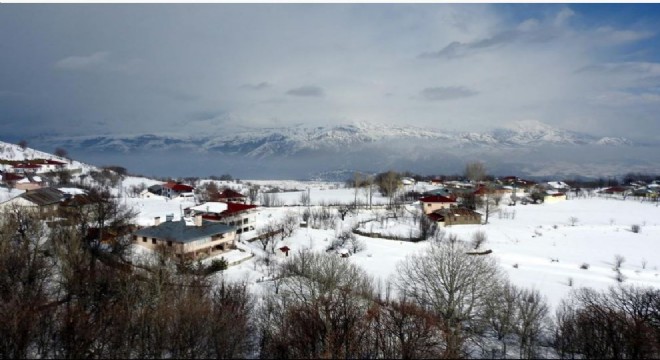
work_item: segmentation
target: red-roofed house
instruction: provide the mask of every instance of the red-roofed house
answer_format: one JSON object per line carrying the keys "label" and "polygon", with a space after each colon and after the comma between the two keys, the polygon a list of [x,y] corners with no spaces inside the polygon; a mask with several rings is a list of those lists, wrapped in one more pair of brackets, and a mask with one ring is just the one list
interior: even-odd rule
{"label": "red-roofed house", "polygon": [[55,171],[63,169],[66,167],[67,163],[55,160],[47,159],[46,160],[42,160],[40,164],[42,166],[42,170],[47,171]]}
{"label": "red-roofed house", "polygon": [[[237,227],[237,234],[249,231],[254,230],[256,226],[256,220],[257,206],[238,203],[224,202],[209,202],[190,208],[185,210],[195,214],[193,215],[201,214],[203,219],[210,221],[216,221],[228,225]],[[213,206],[216,205],[225,205],[223,206]]]}
{"label": "red-roofed house", "polygon": [[238,192],[228,188],[227,188],[219,194],[212,196],[213,201],[227,202],[238,203],[245,203],[247,198],[245,196]]}
{"label": "red-roofed house", "polygon": [[457,202],[455,198],[446,197],[441,195],[433,195],[425,197],[419,199],[422,205],[422,208],[425,214],[430,214],[437,210],[450,208],[457,205]]}
{"label": "red-roofed house", "polygon": [[170,199],[180,197],[190,197],[194,198],[194,187],[180,183],[176,182],[168,182],[162,185],[161,195],[170,198]]}
{"label": "red-roofed house", "polygon": [[23,163],[19,163],[12,166],[13,172],[18,173],[33,173],[40,169],[42,165]]}

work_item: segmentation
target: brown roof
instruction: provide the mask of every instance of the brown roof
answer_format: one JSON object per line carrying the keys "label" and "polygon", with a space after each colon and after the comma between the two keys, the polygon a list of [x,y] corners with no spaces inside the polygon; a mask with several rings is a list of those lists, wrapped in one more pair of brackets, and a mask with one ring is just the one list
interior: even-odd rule
{"label": "brown roof", "polygon": [[59,203],[64,197],[64,193],[54,188],[40,188],[42,189],[31,190],[24,193],[19,196],[39,206],[52,205],[50,204]]}

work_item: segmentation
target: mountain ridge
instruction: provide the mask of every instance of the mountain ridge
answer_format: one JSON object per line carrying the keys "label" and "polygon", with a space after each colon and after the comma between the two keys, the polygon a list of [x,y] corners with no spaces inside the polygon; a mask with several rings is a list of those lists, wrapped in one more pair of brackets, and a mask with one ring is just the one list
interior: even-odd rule
{"label": "mountain ridge", "polygon": [[78,136],[59,136],[41,137],[36,141],[49,146],[54,146],[91,151],[129,152],[143,150],[173,150],[182,149],[238,155],[260,158],[275,156],[289,156],[308,152],[323,151],[340,151],[352,147],[358,147],[385,141],[409,140],[430,141],[438,141],[438,147],[486,147],[501,148],[534,147],[541,145],[586,145],[609,146],[634,146],[633,142],[627,139],[618,137],[599,137],[551,127],[543,123],[526,121],[507,128],[500,128],[485,132],[459,132],[411,126],[382,126],[366,123],[359,123],[342,125],[309,127],[301,126],[258,129],[244,129],[229,133],[206,135],[160,134],[102,135]]}

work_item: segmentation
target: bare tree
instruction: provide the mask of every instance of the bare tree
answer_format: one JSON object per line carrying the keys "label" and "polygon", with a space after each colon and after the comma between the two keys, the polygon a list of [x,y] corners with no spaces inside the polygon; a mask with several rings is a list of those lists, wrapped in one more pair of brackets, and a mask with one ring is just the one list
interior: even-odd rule
{"label": "bare tree", "polygon": [[387,196],[389,200],[389,207],[391,208],[397,191],[401,185],[400,174],[391,170],[384,173],[381,173],[376,176],[375,181],[382,195]]}
{"label": "bare tree", "polygon": [[446,322],[445,338],[447,343],[446,356],[454,358],[464,355],[464,342],[471,334],[469,325],[481,320],[488,300],[493,294],[501,277],[500,272],[493,258],[489,257],[467,255],[469,248],[461,241],[450,241],[440,243],[432,242],[427,253],[413,255],[398,267],[398,279],[397,284],[401,293],[418,302],[421,306],[430,308]]}
{"label": "bare tree", "polygon": [[62,148],[59,147],[54,150],[54,155],[63,158],[68,158],[68,151],[63,148]]}
{"label": "bare tree", "polygon": [[359,190],[363,183],[363,177],[361,173],[359,172],[354,172],[353,177],[353,182],[352,184],[354,188],[354,203],[353,205],[357,212],[357,207],[358,203],[357,198],[358,200],[358,194]]}
{"label": "bare tree", "polygon": [[270,222],[257,230],[257,238],[263,249],[265,252],[269,247],[273,248],[276,236],[278,232],[278,227],[272,222]]}
{"label": "bare tree", "polygon": [[305,206],[309,206],[311,202],[310,195],[310,191],[309,187],[306,191],[302,191],[299,198],[301,205]]}
{"label": "bare tree", "polygon": [[473,234],[471,244],[475,251],[476,250],[487,241],[487,236],[485,232],[481,231],[478,231]]}
{"label": "bare tree", "polygon": [[615,270],[619,270],[624,262],[625,262],[625,257],[619,254],[616,254],[614,257],[614,268]]}
{"label": "bare tree", "polygon": [[466,165],[464,173],[465,178],[471,181],[476,183],[481,181],[485,178],[486,174],[486,169],[485,165],[481,162],[471,162]]}
{"label": "bare tree", "polygon": [[259,190],[260,186],[258,185],[251,185],[249,188],[248,193],[248,197],[250,201],[251,204],[253,204],[257,201],[259,193]]}
{"label": "bare tree", "polygon": [[280,292],[268,294],[264,300],[259,317],[259,325],[261,336],[261,356],[269,358],[342,358],[362,357],[367,336],[362,325],[370,305],[373,291],[370,277],[358,267],[335,256],[304,251],[286,259],[282,266]]}
{"label": "bare tree", "polygon": [[489,327],[493,332],[497,340],[501,342],[502,346],[500,357],[505,359],[507,355],[507,343],[515,334],[515,326],[518,321],[518,317],[517,306],[521,292],[518,288],[507,281],[497,288],[494,296],[490,297],[487,302],[486,317]]}
{"label": "bare tree", "polygon": [[365,195],[366,203],[369,207],[369,209],[372,209],[373,194],[374,180],[373,176],[369,175],[367,175],[366,177],[365,175],[363,190]]}
{"label": "bare tree", "polygon": [[545,299],[543,298],[538,290],[531,290],[523,289],[520,293],[517,304],[517,320],[515,324],[515,329],[519,338],[520,354],[520,358],[537,358],[536,349],[538,341],[547,324],[548,306]]}

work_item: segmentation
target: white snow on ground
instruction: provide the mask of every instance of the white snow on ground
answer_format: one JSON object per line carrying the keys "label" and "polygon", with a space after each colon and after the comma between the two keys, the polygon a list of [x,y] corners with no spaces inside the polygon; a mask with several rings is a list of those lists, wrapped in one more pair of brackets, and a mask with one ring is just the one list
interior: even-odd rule
{"label": "white snow on ground", "polygon": [[[502,219],[496,214],[491,214],[488,225],[464,225],[445,228],[447,235],[455,234],[468,242],[476,231],[484,231],[489,239],[481,249],[492,249],[502,269],[515,284],[539,289],[548,299],[551,306],[556,306],[560,300],[567,297],[571,289],[584,286],[602,289],[618,284],[613,269],[614,256],[618,254],[626,258],[621,270],[626,279],[624,283],[660,287],[660,223],[660,208],[652,204],[635,201],[597,198],[582,198],[551,204],[502,207],[503,211],[516,214],[514,218]],[[396,274],[396,265],[409,255],[424,250],[429,242],[412,243],[410,242],[360,237],[366,245],[366,249],[346,259],[361,266],[377,280],[384,281]],[[301,228],[283,242],[295,252],[307,248],[323,252],[338,232],[334,229],[324,230]],[[266,276],[266,268],[255,265],[254,259],[240,265],[232,267],[224,273],[227,278],[254,281]],[[301,208],[275,208],[261,210],[258,220],[259,225],[281,215],[286,211],[300,211]],[[348,227],[357,221],[357,217],[349,215],[343,223]],[[259,255],[262,251],[258,243],[249,243],[250,247]],[[639,234],[629,230],[632,224],[639,224],[642,229]],[[358,218],[363,219],[369,218],[370,214],[362,210]],[[571,226],[569,217],[579,218],[575,226]],[[583,263],[589,264],[589,269],[579,269]],[[568,285],[570,278],[574,286]]]}
{"label": "white snow on ground", "polygon": [[[508,219],[492,213],[488,225],[465,225],[446,228],[447,235],[455,234],[468,242],[476,231],[484,231],[489,239],[481,249],[492,249],[502,269],[515,284],[539,289],[554,307],[574,288],[585,286],[601,289],[617,284],[613,268],[615,254],[625,258],[621,271],[625,278],[624,283],[660,287],[660,208],[655,204],[631,199],[625,200],[594,197],[573,199],[552,204],[533,205],[501,206],[501,211],[509,214]],[[249,181],[265,188],[297,189],[301,191],[277,193],[278,198],[287,206],[259,209],[257,216],[257,227],[284,217],[289,211],[301,214],[305,208],[295,205],[300,203],[300,194],[309,188],[312,207],[319,204],[353,204],[355,192],[339,183],[288,181]],[[385,281],[396,274],[397,265],[409,255],[426,250],[428,242],[413,243],[401,241],[359,237],[366,244],[366,249],[346,259],[360,265],[377,280]],[[157,197],[145,199],[128,196],[130,187],[142,184],[148,186],[162,182],[156,180],[128,176],[121,183],[123,190],[119,201],[139,211],[137,222],[143,226],[153,225],[154,217],[160,216],[162,221],[169,214],[173,214],[175,221],[180,219],[183,209],[197,205],[192,201]],[[231,267],[220,275],[228,279],[248,281],[252,290],[258,293],[271,284],[268,280],[269,271],[258,259],[265,253],[258,242],[244,242],[257,234],[258,230],[242,234],[238,246],[242,250],[222,255],[237,261],[255,253],[255,257]],[[369,211],[361,209],[357,215],[350,213],[338,228],[322,230],[301,228],[277,246],[286,245],[293,250],[290,256],[301,249],[308,248],[323,252],[342,229],[348,229],[357,222],[378,217],[386,211],[381,209]],[[373,227],[400,235],[407,235],[415,226],[391,220]],[[248,180],[241,182],[218,182],[219,186],[227,185],[247,195]],[[0,188],[0,202],[18,196],[23,191]],[[417,184],[408,186],[405,190],[427,191],[436,187],[429,185]],[[374,204],[386,204],[388,199],[374,192]],[[641,226],[641,233],[633,233],[630,228],[634,223]],[[365,202],[365,192],[358,191],[358,201]],[[571,225],[570,217],[578,218],[575,226]],[[589,269],[580,269],[581,264],[588,264]],[[281,255],[277,255],[278,262],[285,258]],[[367,223],[366,230],[372,229]]]}

